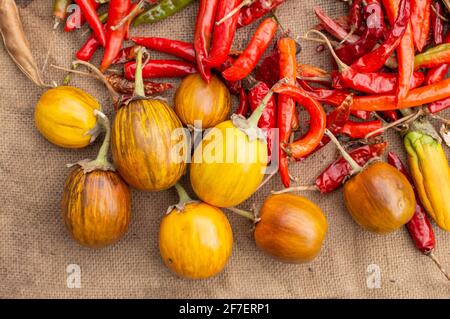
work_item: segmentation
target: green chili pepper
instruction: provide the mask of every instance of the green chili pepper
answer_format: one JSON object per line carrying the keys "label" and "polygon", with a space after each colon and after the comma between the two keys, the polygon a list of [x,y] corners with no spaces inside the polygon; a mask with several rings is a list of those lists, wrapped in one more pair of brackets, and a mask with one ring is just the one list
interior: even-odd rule
{"label": "green chili pepper", "polygon": [[185,8],[188,5],[194,1],[192,0],[162,0],[156,5],[152,7],[146,11],[140,14],[133,22],[133,26],[137,26],[143,24],[149,24],[157,22],[165,19],[171,16]]}

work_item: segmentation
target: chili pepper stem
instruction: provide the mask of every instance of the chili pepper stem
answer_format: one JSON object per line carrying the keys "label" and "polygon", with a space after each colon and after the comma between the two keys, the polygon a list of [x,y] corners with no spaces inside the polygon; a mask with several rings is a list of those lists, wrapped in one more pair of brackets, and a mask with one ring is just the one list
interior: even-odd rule
{"label": "chili pepper stem", "polygon": [[316,34],[323,39],[324,43],[326,44],[330,51],[330,52],[337,64],[340,72],[344,71],[346,69],[350,67],[344,63],[337,55],[335,52],[333,47],[330,41],[324,34],[319,31],[315,30],[309,30],[305,35],[306,39],[311,39],[308,35],[312,33]]}
{"label": "chili pepper stem", "polygon": [[216,25],[220,25],[221,24],[232,17],[236,14],[240,13],[239,12],[243,7],[251,5],[256,0],[245,0],[243,1],[226,15],[220,20],[216,22]]}
{"label": "chili pepper stem", "polygon": [[345,150],[335,136],[327,129],[326,128],[325,133],[336,146],[344,159],[347,161],[352,168],[352,172],[351,175],[353,175],[362,171],[363,169]]}
{"label": "chili pepper stem", "polygon": [[254,213],[243,210],[233,207],[229,207],[226,209],[250,220],[254,223],[256,224],[260,219],[256,217]]}
{"label": "chili pepper stem", "polygon": [[382,133],[391,128],[398,126],[399,124],[408,123],[413,121],[423,114],[423,110],[420,110],[416,112],[401,118],[382,127],[367,134],[364,138],[366,140],[373,136],[378,135],[376,134]]}
{"label": "chili pepper stem", "polygon": [[450,281],[450,276],[446,270],[441,264],[438,258],[434,255],[433,251],[430,251],[426,256],[430,257],[437,266],[443,275]]}
{"label": "chili pepper stem", "polygon": [[287,188],[277,191],[273,191],[270,193],[275,194],[281,194],[294,192],[311,191],[318,191],[318,189],[315,185],[311,185],[309,186],[298,186]]}

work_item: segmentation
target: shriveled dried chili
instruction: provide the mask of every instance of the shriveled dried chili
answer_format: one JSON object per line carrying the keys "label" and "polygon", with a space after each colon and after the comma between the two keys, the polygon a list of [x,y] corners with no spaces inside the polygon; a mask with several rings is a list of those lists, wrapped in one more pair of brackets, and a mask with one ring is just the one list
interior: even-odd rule
{"label": "shriveled dried chili", "polygon": [[240,10],[238,21],[238,27],[242,27],[250,24],[254,22],[265,15],[269,13],[274,9],[286,0],[257,0],[250,5]]}
{"label": "shriveled dried chili", "polygon": [[[105,76],[108,82],[112,87],[116,91],[122,94],[131,96],[134,92],[135,88],[135,83],[119,75],[115,74],[110,74]],[[159,83],[147,81],[144,81],[144,88],[146,96],[154,95],[168,90],[172,88],[172,84],[168,83]]]}
{"label": "shriveled dried chili", "polygon": [[415,46],[420,53],[422,51],[426,44],[430,29],[430,25],[431,7],[431,0],[411,0],[411,24],[413,35],[414,42]]}

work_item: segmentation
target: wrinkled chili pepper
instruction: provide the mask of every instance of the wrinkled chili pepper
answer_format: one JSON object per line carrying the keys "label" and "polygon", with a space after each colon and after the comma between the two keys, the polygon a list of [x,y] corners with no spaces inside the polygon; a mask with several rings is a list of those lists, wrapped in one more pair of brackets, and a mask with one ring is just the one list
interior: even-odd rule
{"label": "wrinkled chili pepper", "polygon": [[286,0],[256,0],[255,2],[248,6],[241,9],[239,14],[238,23],[238,27],[242,27],[250,24],[254,22],[263,16],[269,13],[274,9]]}
{"label": "wrinkled chili pepper", "polygon": [[428,110],[433,114],[440,112],[450,107],[450,97],[447,97],[447,98],[434,102],[428,105]]}
{"label": "wrinkled chili pepper", "polygon": [[[343,29],[347,32],[350,32],[349,20],[347,15],[343,15],[333,19],[334,23],[336,23]],[[322,31],[326,29],[324,24],[320,22],[320,23],[314,26],[314,30],[315,29],[319,31]],[[360,30],[355,30],[355,33],[358,34],[358,31]]]}
{"label": "wrinkled chili pepper", "polygon": [[54,0],[53,5],[53,15],[58,22],[62,21],[67,18],[68,13],[68,9],[69,5],[74,1],[71,0]]}
{"label": "wrinkled chili pepper", "polygon": [[250,108],[249,103],[249,101],[246,90],[243,88],[240,89],[239,100],[239,105],[235,113],[235,114],[247,117]]}
{"label": "wrinkled chili pepper", "polygon": [[111,27],[116,25],[120,22],[127,16],[130,11],[131,7],[131,0],[110,0],[108,14],[108,18],[106,30],[106,44],[102,61],[100,67],[100,71],[104,72],[111,65],[113,61],[119,54],[123,44],[126,35],[127,29],[127,24],[124,24],[115,30],[114,31]]}
{"label": "wrinkled chili pepper", "polygon": [[[411,78],[414,71],[414,41],[411,27],[411,23],[409,23],[397,49],[398,71],[399,76],[398,85],[396,96],[396,103],[400,105],[406,97],[410,89]],[[399,11],[399,4],[398,0],[382,0],[389,22],[393,25],[394,24]]]}
{"label": "wrinkled chili pepper", "polygon": [[326,14],[320,7],[316,6],[315,5],[314,10],[314,11],[319,20],[320,20],[326,31],[332,35],[339,40],[344,40],[349,43],[353,43],[357,41],[359,37],[355,35],[349,35],[347,31],[340,25],[328,16]]}
{"label": "wrinkled chili pepper", "polygon": [[[276,102],[274,97],[272,97],[264,110],[258,123],[258,127],[262,129],[265,134],[267,138],[267,143],[269,159],[270,160],[272,152],[272,145],[273,141],[272,134],[272,129],[276,128],[277,122],[277,107]],[[254,111],[261,103],[265,96],[269,93],[270,89],[264,82],[257,82],[249,89],[248,94],[248,100],[250,107],[251,111]]]}
{"label": "wrinkled chili pepper", "polygon": [[439,262],[433,254],[436,244],[435,235],[425,209],[419,197],[410,174],[398,155],[392,152],[389,152],[387,157],[388,163],[396,168],[407,178],[414,190],[416,202],[415,212],[411,220],[406,225],[409,233],[417,249],[425,255],[431,257],[432,259],[437,265],[443,274],[450,280],[450,278],[446,271],[443,269]]}
{"label": "wrinkled chili pepper", "polygon": [[137,18],[133,20],[132,25],[137,26],[143,24],[149,24],[157,22],[165,19],[171,16],[185,8],[188,5],[194,1],[192,0],[161,0],[157,5],[153,6],[146,11],[140,14]]}
{"label": "wrinkled chili pepper", "polygon": [[450,79],[445,79],[445,80],[426,86],[421,87],[411,90],[401,104],[397,105],[395,95],[362,96],[355,97],[352,109],[356,110],[377,111],[393,110],[418,106],[442,100],[450,97]]}
{"label": "wrinkled chili pepper", "polygon": [[97,15],[96,9],[93,4],[90,0],[74,0],[79,6],[86,20],[90,26],[97,39],[103,47],[106,45],[106,37],[105,33],[104,28]]}
{"label": "wrinkled chili pepper", "polygon": [[[243,84],[241,80],[237,81],[228,81],[222,77],[223,80],[225,84],[229,90],[231,94],[235,95],[239,95],[241,90],[243,86]],[[234,57],[230,56],[229,56],[225,62],[220,66],[215,69],[219,72],[222,72],[232,66],[236,59]]]}
{"label": "wrinkled chili pepper", "polygon": [[433,41],[435,45],[438,45],[444,42],[444,24],[442,19],[441,18],[444,14],[443,6],[442,5],[440,1],[435,1],[431,4],[434,9],[435,10],[431,10],[431,25],[433,33]]}
{"label": "wrinkled chili pepper", "polygon": [[382,128],[382,121],[380,120],[372,120],[374,121],[366,122],[361,122],[347,121],[343,127],[341,131],[341,133],[355,139],[363,138],[369,134],[377,130]]}
{"label": "wrinkled chili pepper", "polygon": [[196,62],[194,46],[192,43],[177,40],[173,40],[165,38],[151,37],[132,37],[131,40],[138,45],[140,45],[152,50],[172,55],[183,59],[190,62]]}
{"label": "wrinkled chili pepper", "polygon": [[354,32],[362,27],[363,27],[362,14],[363,1],[361,0],[353,0],[350,9],[348,17],[349,23],[350,28],[351,26],[351,31]]}
{"label": "wrinkled chili pepper", "polygon": [[[76,10],[76,11],[69,15],[66,20],[64,28],[65,33],[66,32],[71,32],[79,28],[86,23],[86,19],[82,13],[81,10]],[[100,4],[93,0],[89,0],[93,3],[92,4],[96,10],[100,7]]]}
{"label": "wrinkled chili pepper", "polygon": [[[107,80],[114,90],[122,94],[131,96],[134,92],[135,88],[135,83],[132,81],[130,81],[123,77],[119,75],[115,74],[106,75]],[[146,96],[148,96],[164,92],[172,88],[172,84],[168,83],[159,83],[147,81],[144,81],[144,88]]]}
{"label": "wrinkled chili pepper", "polygon": [[26,37],[15,1],[11,0],[0,0],[0,34],[2,37],[5,48],[7,52],[16,65],[27,77],[37,85],[41,87],[45,86],[43,81],[35,59],[33,55],[28,41]]}
{"label": "wrinkled chili pepper", "polygon": [[274,51],[265,57],[257,69],[256,74],[256,79],[265,83],[270,87],[276,84],[280,78],[280,69],[279,64],[280,58],[278,50],[274,50]]}
{"label": "wrinkled chili pepper", "polygon": [[415,46],[420,53],[422,51],[426,44],[430,29],[430,25],[431,5],[431,0],[411,0],[411,24],[413,35],[414,42]]}
{"label": "wrinkled chili pepper", "polygon": [[[195,65],[191,63],[183,61],[175,60],[150,60],[146,62],[143,68],[143,78],[180,78],[197,72]],[[125,64],[124,69],[124,74],[126,79],[130,80],[134,80],[135,74],[136,62],[132,61]]]}
{"label": "wrinkled chili pepper", "polygon": [[262,22],[256,31],[247,47],[231,67],[221,73],[225,79],[229,81],[236,81],[245,78],[254,69],[274,37],[278,26],[277,22],[272,18],[268,18]]}
{"label": "wrinkled chili pepper", "polygon": [[128,46],[130,47],[123,48],[116,57],[113,61],[112,64],[123,64],[135,59],[135,47],[133,46]]}
{"label": "wrinkled chili pepper", "polygon": [[[340,157],[329,165],[317,178],[315,182],[316,187],[320,190],[321,193],[329,193],[341,187],[346,179],[350,176],[353,170],[347,161],[342,157]],[[381,156],[385,150],[387,145],[386,141],[381,143],[366,145],[349,151],[348,154],[360,165],[364,165],[373,158]]]}
{"label": "wrinkled chili pepper", "polygon": [[215,16],[218,5],[218,0],[200,0],[199,10],[198,11],[195,30],[194,37],[194,47],[196,55],[197,68],[203,79],[208,83],[210,82],[211,78],[211,71],[205,62],[208,56],[208,51],[210,47],[211,38],[214,24],[215,20]]}
{"label": "wrinkled chili pepper", "polygon": [[305,108],[310,115],[310,128],[308,132],[304,137],[289,144],[284,143],[279,146],[283,147],[286,153],[296,159],[300,159],[305,156],[313,152],[319,145],[324,135],[326,124],[326,115],[320,103],[309,95],[302,89],[291,85],[285,85],[274,89],[274,92],[279,94],[286,95],[293,98],[297,103]]}
{"label": "wrinkled chili pepper", "polygon": [[416,70],[422,67],[427,68],[431,68],[445,64],[450,63],[450,43],[444,43],[431,48],[420,54],[416,55],[414,62]]}
{"label": "wrinkled chili pepper", "polygon": [[[213,68],[223,64],[226,60],[230,52],[237,26],[239,15],[235,14],[221,24],[214,27],[213,38],[208,58],[205,62],[208,67]],[[219,3],[215,20],[219,21],[227,15],[231,11],[243,1],[241,0],[219,0]]]}

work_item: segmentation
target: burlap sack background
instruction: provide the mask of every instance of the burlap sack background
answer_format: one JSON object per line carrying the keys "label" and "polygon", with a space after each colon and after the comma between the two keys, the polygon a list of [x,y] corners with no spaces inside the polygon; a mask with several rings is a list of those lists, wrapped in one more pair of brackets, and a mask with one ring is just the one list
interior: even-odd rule
{"label": "burlap sack background", "polygon": [[[128,297],[167,298],[357,298],[450,297],[450,286],[428,258],[421,255],[413,246],[405,229],[390,235],[378,236],[364,231],[355,224],[344,209],[341,191],[327,196],[305,194],[321,206],[329,221],[329,232],[321,254],[314,262],[304,265],[285,265],[267,257],[257,249],[252,239],[250,224],[241,218],[229,215],[234,231],[234,250],[226,269],[217,277],[203,281],[188,281],[177,278],[165,268],[159,256],[157,239],[159,222],[168,205],[175,203],[177,199],[174,190],[157,193],[133,192],[133,220],[126,236],[115,246],[101,250],[93,250],[81,247],[70,238],[60,218],[59,203],[65,179],[69,171],[64,164],[95,156],[99,146],[98,142],[82,151],[63,150],[50,144],[34,129],[33,108],[42,92],[22,75],[8,57],[2,46],[0,50],[0,186],[0,297]],[[80,33],[65,34],[60,30],[52,34],[51,0],[43,1],[18,1],[25,28],[40,66],[44,64],[46,52],[50,52],[48,63],[68,66],[76,50],[85,39]],[[316,3],[335,17],[341,14],[347,5],[334,0],[306,1],[290,0],[277,11],[284,26],[299,35],[316,23],[312,8]],[[162,23],[133,30],[133,34],[166,36],[174,39],[192,40],[197,5],[195,3],[183,12]],[[301,176],[305,183],[310,182],[336,155],[334,147],[330,146],[305,162],[291,167],[294,175]],[[95,95],[108,108],[108,100],[105,89],[91,79],[78,78],[72,83]],[[450,267],[450,236],[435,227],[438,245],[437,253],[444,264]],[[82,271],[82,289],[68,289],[66,285],[66,267],[70,264],[79,264]],[[315,53],[313,45],[305,44],[300,60],[327,67],[328,53]],[[367,268],[371,263],[381,267],[382,284],[380,289],[367,289]],[[281,187],[277,177],[241,207],[248,208],[254,203],[260,204],[270,191]],[[255,27],[249,27],[239,32],[236,48],[243,48]],[[51,68],[46,67],[46,81],[56,80],[60,83],[64,74]],[[388,136],[391,148],[404,154],[399,137],[393,133]],[[171,101],[173,90],[167,96]]]}

